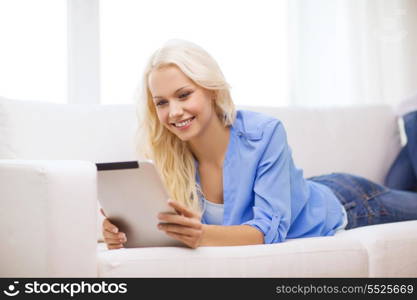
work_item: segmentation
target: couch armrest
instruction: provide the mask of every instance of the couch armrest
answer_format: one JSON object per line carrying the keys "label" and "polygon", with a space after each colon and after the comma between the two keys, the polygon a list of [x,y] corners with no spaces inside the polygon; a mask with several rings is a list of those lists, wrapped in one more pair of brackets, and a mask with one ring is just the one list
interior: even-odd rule
{"label": "couch armrest", "polygon": [[368,252],[369,258],[369,277],[417,277],[417,258],[416,254],[417,246],[417,220],[412,221],[406,221],[366,226],[344,231],[337,235],[343,237],[351,237],[361,242]]}
{"label": "couch armrest", "polygon": [[1,193],[0,210],[0,266],[0,277],[97,277],[97,260],[96,256],[97,236],[97,209],[96,169],[93,163],[83,161],[9,160],[0,160],[0,189]]}

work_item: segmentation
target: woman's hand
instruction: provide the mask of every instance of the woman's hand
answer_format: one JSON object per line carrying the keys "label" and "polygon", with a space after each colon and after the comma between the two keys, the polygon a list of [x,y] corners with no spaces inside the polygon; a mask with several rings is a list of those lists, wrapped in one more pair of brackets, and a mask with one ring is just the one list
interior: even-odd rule
{"label": "woman's hand", "polygon": [[123,248],[123,242],[124,244],[127,240],[125,233],[122,232],[118,232],[118,228],[107,219],[107,217],[104,212],[102,208],[100,210],[102,214],[106,218],[103,222],[103,227],[102,231],[105,243],[107,244],[107,248],[110,250],[111,249],[118,249]]}
{"label": "woman's hand", "polygon": [[196,248],[200,246],[203,234],[203,226],[201,223],[201,215],[193,211],[182,205],[176,201],[169,199],[168,204],[175,209],[178,215],[167,213],[159,213],[158,218],[162,223],[158,223],[158,229],[165,231],[166,234],[171,237],[182,242],[191,248]]}

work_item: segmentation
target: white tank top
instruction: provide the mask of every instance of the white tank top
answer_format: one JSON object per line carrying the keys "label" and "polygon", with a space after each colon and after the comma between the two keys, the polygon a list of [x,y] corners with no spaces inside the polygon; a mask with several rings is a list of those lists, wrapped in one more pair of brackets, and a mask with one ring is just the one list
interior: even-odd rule
{"label": "white tank top", "polygon": [[220,204],[214,203],[205,199],[203,196],[202,198],[205,203],[204,216],[204,218],[207,224],[217,225],[221,225],[223,224],[224,204]]}

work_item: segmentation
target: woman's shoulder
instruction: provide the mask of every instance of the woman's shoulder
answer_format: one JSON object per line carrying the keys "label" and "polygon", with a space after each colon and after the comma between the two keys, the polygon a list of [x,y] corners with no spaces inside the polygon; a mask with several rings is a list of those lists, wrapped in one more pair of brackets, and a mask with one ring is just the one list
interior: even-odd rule
{"label": "woman's shoulder", "polygon": [[236,119],[234,126],[236,131],[241,133],[242,135],[246,135],[250,138],[261,139],[265,131],[267,131],[270,127],[272,131],[274,127],[278,126],[281,122],[280,120],[270,115],[263,113],[255,111],[249,110],[244,110],[240,109],[242,110],[237,110]]}

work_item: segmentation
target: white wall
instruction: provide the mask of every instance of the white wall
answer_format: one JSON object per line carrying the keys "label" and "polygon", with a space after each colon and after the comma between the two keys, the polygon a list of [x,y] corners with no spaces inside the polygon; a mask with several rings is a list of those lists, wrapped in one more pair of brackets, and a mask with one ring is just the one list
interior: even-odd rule
{"label": "white wall", "polygon": [[396,105],[406,98],[417,93],[417,23],[417,0],[392,0],[388,1],[372,0],[295,0],[290,2],[291,41],[290,46],[292,75],[291,80],[291,102],[301,106],[334,105],[354,105],[385,104]]}
{"label": "white wall", "polygon": [[159,0],[147,1],[125,0],[101,0],[100,4],[101,20],[101,58],[102,64],[101,73],[102,83],[101,87],[102,103],[130,103],[134,101],[135,91],[148,57],[167,40],[173,38],[181,38],[197,43],[208,51],[218,62],[232,88],[232,96],[237,104],[282,106],[289,104],[288,89],[287,26],[287,0],[229,1],[217,0],[207,1],[185,0]]}
{"label": "white wall", "polygon": [[0,0],[0,96],[23,99],[64,103],[67,101],[67,21],[66,0]]}

